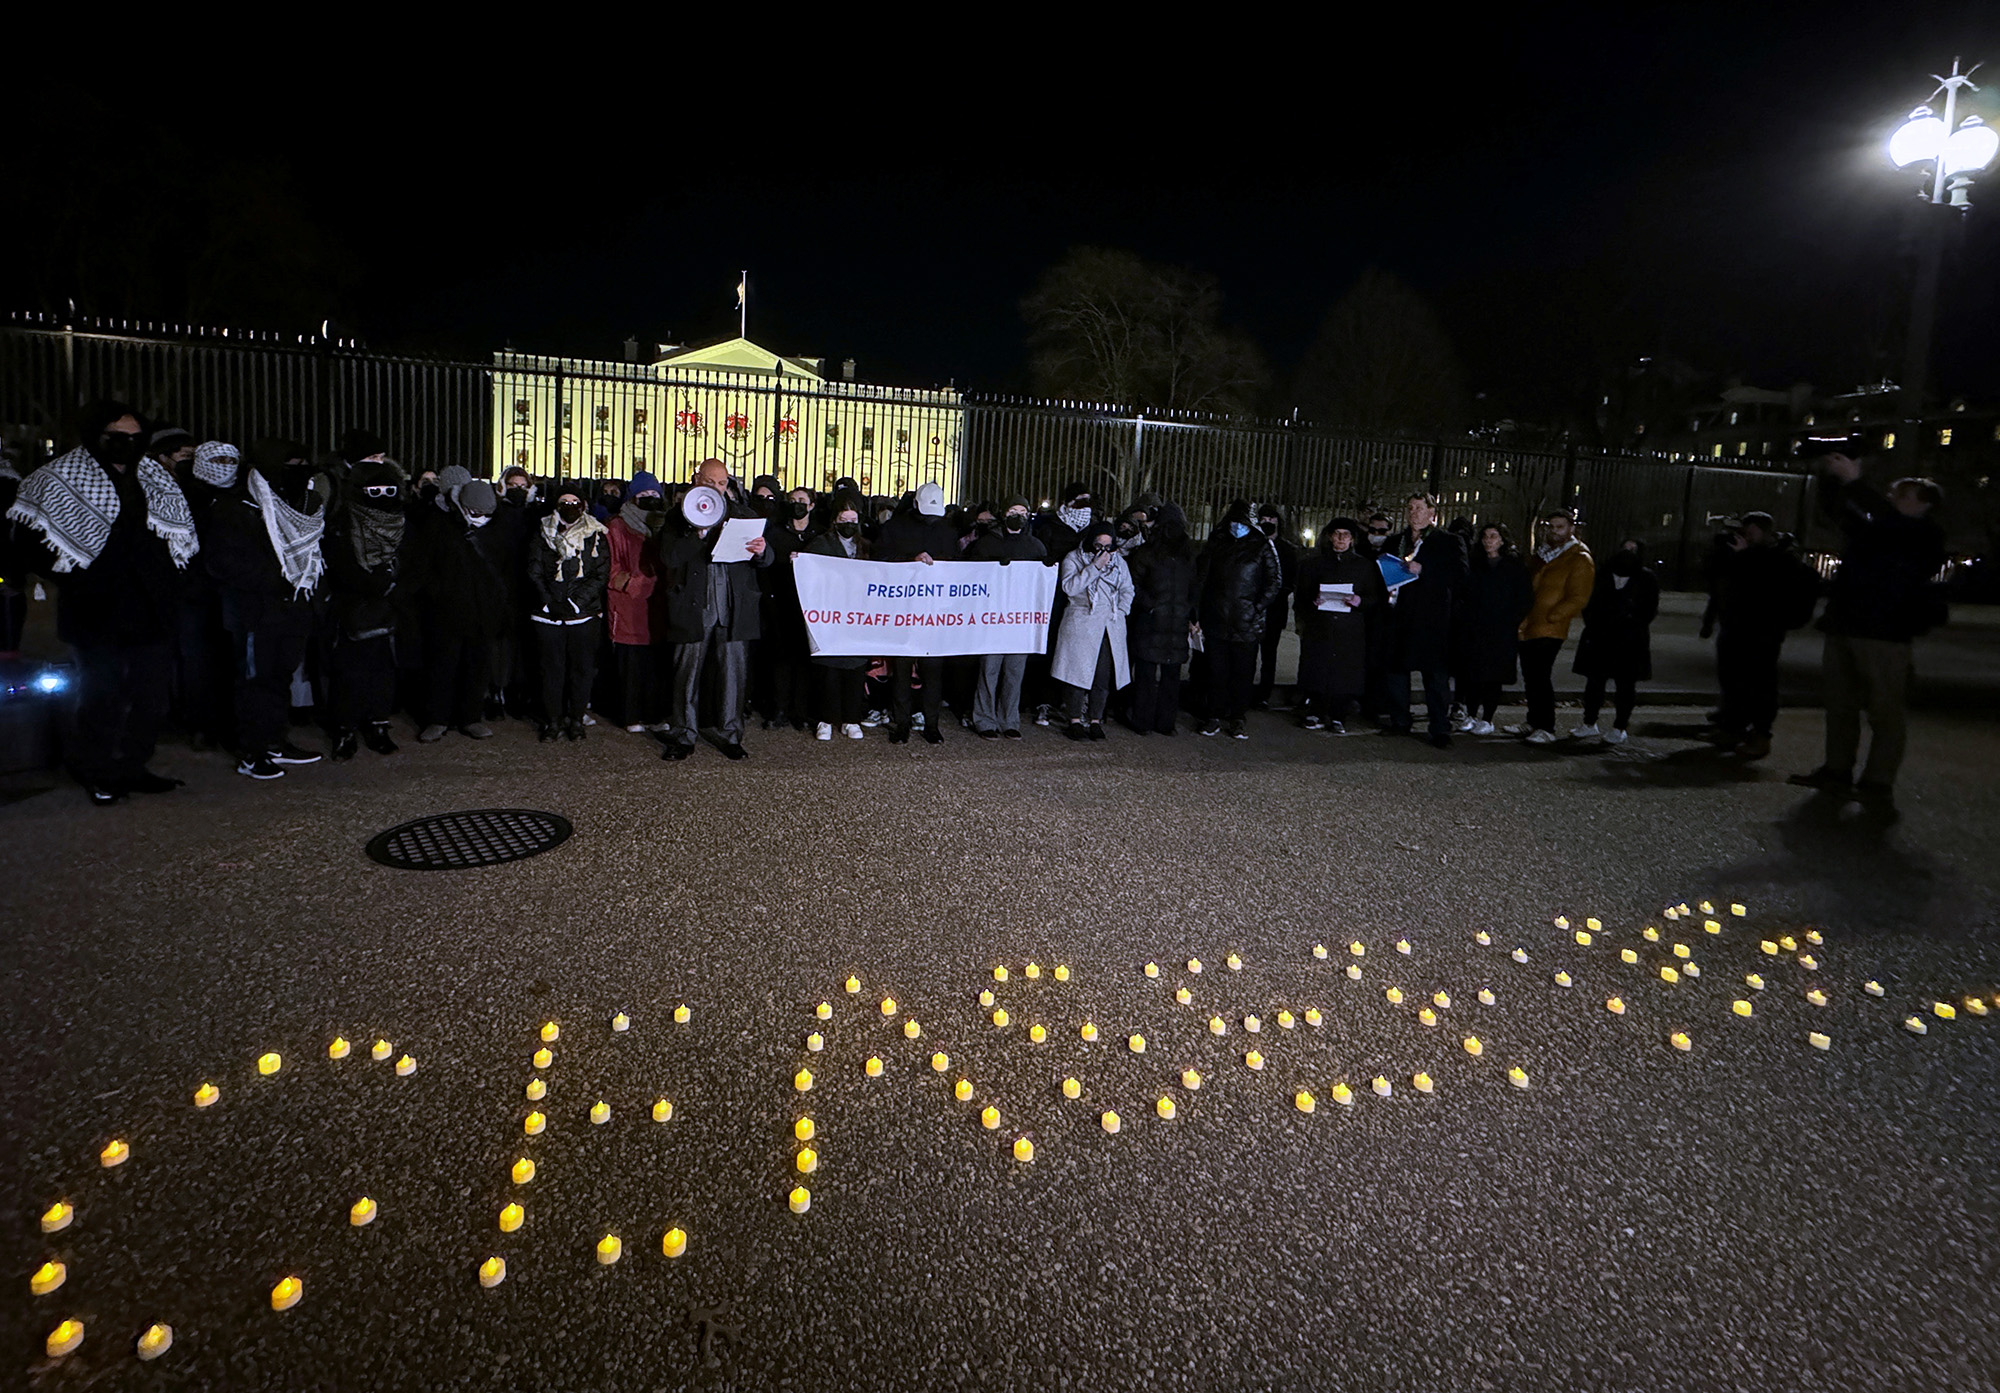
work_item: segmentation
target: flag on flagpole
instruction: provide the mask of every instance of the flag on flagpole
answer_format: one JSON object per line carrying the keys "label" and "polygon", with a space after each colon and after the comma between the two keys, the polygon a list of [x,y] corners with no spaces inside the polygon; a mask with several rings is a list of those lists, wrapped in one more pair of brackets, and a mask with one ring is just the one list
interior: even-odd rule
{"label": "flag on flagpole", "polygon": [[743,308],[747,302],[747,270],[742,276],[736,289],[737,303],[739,308]]}

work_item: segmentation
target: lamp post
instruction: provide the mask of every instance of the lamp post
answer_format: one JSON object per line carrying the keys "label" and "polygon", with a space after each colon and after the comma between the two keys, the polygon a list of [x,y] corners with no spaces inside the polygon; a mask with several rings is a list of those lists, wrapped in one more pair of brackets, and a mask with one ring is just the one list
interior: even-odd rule
{"label": "lamp post", "polygon": [[1921,197],[1926,205],[1921,220],[1901,394],[1902,415],[1911,420],[1921,417],[1941,266],[1945,208],[1969,211],[1972,179],[2000,153],[2000,134],[1973,114],[1955,125],[1959,92],[1980,90],[1971,80],[1971,69],[1961,74],[1956,57],[1949,76],[1933,75],[1939,85],[1929,100],[1945,97],[1942,118],[1928,104],[1917,107],[1888,141],[1888,154],[1896,167],[1930,166]]}

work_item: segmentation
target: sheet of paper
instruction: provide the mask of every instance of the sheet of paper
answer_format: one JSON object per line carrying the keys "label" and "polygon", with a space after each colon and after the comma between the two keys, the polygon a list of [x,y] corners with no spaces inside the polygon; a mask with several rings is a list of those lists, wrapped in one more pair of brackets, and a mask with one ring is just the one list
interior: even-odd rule
{"label": "sheet of paper", "polygon": [[752,559],[746,545],[752,540],[762,536],[765,528],[765,520],[757,518],[731,518],[724,521],[710,556],[711,561],[718,563],[739,562]]}
{"label": "sheet of paper", "polygon": [[1354,586],[1350,583],[1326,583],[1319,586],[1321,595],[1351,595],[1355,593]]}

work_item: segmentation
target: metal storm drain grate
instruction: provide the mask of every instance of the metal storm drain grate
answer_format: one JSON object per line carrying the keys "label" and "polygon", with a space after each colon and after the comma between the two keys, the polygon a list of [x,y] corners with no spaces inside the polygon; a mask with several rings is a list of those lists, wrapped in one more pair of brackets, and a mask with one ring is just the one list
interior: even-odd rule
{"label": "metal storm drain grate", "polygon": [[494,865],[529,857],[557,846],[573,833],[570,821],[550,812],[520,809],[484,809],[442,814],[413,820],[376,834],[365,847],[370,859],[393,868],[420,870],[460,869]]}

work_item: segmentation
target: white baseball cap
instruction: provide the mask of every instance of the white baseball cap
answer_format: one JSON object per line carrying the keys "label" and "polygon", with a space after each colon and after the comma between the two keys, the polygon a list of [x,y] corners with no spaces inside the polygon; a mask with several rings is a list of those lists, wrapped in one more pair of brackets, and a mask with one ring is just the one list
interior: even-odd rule
{"label": "white baseball cap", "polygon": [[942,487],[935,482],[927,482],[918,487],[914,494],[915,507],[920,514],[933,517],[942,517],[945,512],[945,501]]}

